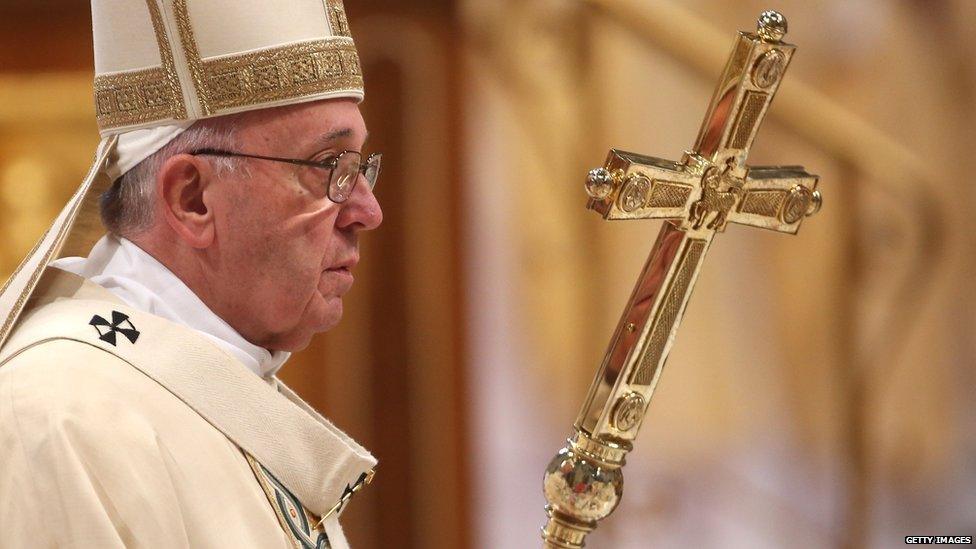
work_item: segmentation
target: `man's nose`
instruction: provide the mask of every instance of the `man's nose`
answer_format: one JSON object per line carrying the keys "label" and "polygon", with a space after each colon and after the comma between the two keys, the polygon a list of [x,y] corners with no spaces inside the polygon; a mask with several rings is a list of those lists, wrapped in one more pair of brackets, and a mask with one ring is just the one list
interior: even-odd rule
{"label": "man's nose", "polygon": [[373,192],[369,187],[364,176],[361,175],[353,192],[346,201],[342,203],[342,208],[336,224],[343,228],[353,228],[357,230],[371,230],[376,228],[382,223],[383,215],[381,208]]}

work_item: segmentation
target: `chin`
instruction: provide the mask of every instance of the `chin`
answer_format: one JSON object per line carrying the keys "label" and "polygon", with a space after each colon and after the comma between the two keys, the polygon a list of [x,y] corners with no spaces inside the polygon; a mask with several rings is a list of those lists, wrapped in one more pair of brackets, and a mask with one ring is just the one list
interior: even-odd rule
{"label": "chin", "polygon": [[289,332],[280,334],[272,344],[266,347],[271,350],[288,352],[292,353],[301,351],[308,347],[317,331],[296,327],[297,328]]}
{"label": "chin", "polygon": [[343,305],[341,297],[333,297],[325,300],[322,307],[315,316],[314,322],[309,322],[311,335],[309,335],[309,339],[315,334],[325,332],[333,328],[338,325],[343,315]]}
{"label": "chin", "polygon": [[295,352],[303,350],[309,346],[313,337],[317,334],[325,332],[335,327],[341,319],[343,311],[341,298],[336,297],[310,310],[306,310],[306,314],[289,330],[280,332],[263,346],[269,349],[278,351]]}

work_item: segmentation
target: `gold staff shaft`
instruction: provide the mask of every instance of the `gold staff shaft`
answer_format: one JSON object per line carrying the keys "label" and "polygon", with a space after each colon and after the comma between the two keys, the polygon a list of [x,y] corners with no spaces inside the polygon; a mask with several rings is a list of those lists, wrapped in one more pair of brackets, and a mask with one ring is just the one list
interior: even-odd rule
{"label": "gold staff shaft", "polygon": [[[655,388],[714,233],[710,230],[691,234],[672,222],[665,222],[620,320],[602,364],[585,400],[574,427],[592,437],[608,437],[624,442],[643,416],[644,408]],[[613,394],[625,375],[627,385],[647,388],[642,391],[629,393],[622,399],[614,399]]]}
{"label": "gold staff shaft", "polygon": [[[543,529],[544,547],[568,549],[582,547],[586,534],[594,529],[598,520],[610,514],[622,495],[622,475],[619,470],[632,443],[618,434],[636,431],[661,372],[714,232],[709,230],[703,235],[692,235],[670,222],[666,222],[640,276],[575,425],[576,434],[552,463],[544,484],[549,521]],[[620,397],[619,383],[625,372],[630,372],[629,383],[646,385],[646,392],[629,391]],[[562,478],[566,471],[579,476],[586,490],[567,490]],[[562,512],[563,507],[576,509],[574,515]]]}

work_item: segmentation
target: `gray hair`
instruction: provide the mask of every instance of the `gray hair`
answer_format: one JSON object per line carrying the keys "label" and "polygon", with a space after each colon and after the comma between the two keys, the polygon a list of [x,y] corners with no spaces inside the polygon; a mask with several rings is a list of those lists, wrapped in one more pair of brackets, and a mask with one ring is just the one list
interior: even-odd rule
{"label": "gray hair", "polygon": [[[196,122],[178,136],[118,178],[99,198],[101,219],[106,229],[117,236],[130,237],[143,233],[152,226],[155,201],[155,186],[158,173],[165,161],[174,156],[203,148],[232,149],[236,146],[234,116],[225,116]],[[217,157],[209,157],[217,173],[236,167],[233,158]]]}

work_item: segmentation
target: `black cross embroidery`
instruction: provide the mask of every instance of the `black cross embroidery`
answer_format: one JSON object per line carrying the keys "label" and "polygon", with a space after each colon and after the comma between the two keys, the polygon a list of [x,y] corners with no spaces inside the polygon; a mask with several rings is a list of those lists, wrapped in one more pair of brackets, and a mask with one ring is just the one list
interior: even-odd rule
{"label": "black cross embroidery", "polygon": [[[94,315],[89,324],[95,327],[99,334],[100,339],[116,347],[117,342],[116,333],[120,333],[128,339],[131,343],[135,343],[140,334],[125,314],[117,311],[112,311],[112,323],[99,315]],[[108,329],[103,331],[103,327]]]}

